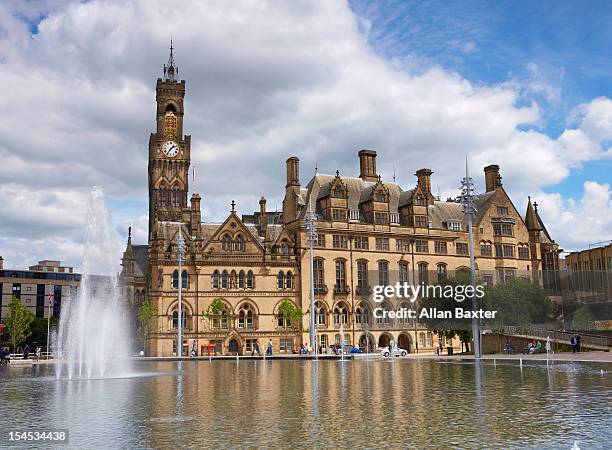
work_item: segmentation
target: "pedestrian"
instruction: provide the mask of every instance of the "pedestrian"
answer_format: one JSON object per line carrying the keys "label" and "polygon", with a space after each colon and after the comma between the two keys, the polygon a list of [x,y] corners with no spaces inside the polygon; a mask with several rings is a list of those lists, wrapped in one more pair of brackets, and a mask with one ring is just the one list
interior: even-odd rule
{"label": "pedestrian", "polygon": [[36,357],[37,362],[40,361],[41,353],[41,348],[42,347],[38,346],[35,351]]}
{"label": "pedestrian", "polygon": [[581,338],[580,334],[577,334],[576,337],[576,344],[577,352],[580,353],[581,351]]}
{"label": "pedestrian", "polygon": [[23,350],[23,359],[26,360],[29,358],[30,349],[29,348],[28,344],[26,344]]}
{"label": "pedestrian", "polygon": [[192,348],[191,355],[192,357],[196,357],[197,355],[197,339],[194,339],[192,344]]}
{"label": "pedestrian", "polygon": [[442,337],[439,337],[438,342],[438,355],[441,355],[443,351]]}
{"label": "pedestrian", "polygon": [[273,340],[269,339],[267,347],[267,353],[266,351],[267,356],[272,356],[273,346],[272,341]]}
{"label": "pedestrian", "polygon": [[251,356],[255,356],[254,355],[256,352],[258,356],[261,356],[258,340],[255,340],[252,351]]}
{"label": "pedestrian", "polygon": [[577,335],[573,335],[570,340],[570,343],[572,347],[572,352],[575,354],[577,351]]}

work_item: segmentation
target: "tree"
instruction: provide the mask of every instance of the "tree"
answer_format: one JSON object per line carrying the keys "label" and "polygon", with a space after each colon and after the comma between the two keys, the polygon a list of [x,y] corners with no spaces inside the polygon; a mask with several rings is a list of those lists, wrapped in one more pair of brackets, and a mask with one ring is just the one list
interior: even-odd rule
{"label": "tree", "polygon": [[[453,293],[461,292],[461,287],[470,285],[470,277],[462,274],[455,277],[448,277],[440,280],[432,285],[430,291],[433,295],[422,296],[419,301],[419,310],[417,314],[424,309],[430,309],[434,308],[439,312],[451,312],[451,319],[434,317],[423,320],[428,329],[435,333],[448,339],[453,339],[456,335],[464,343],[469,352],[469,343],[472,339],[471,324],[471,320],[460,320],[454,318],[455,309],[460,307],[471,309],[471,299],[461,298],[454,295],[441,295],[452,290]],[[463,305],[466,301],[470,304],[467,306]]]}
{"label": "tree", "polygon": [[228,322],[234,319],[234,313],[226,304],[221,298],[215,298],[211,303],[207,309],[200,314],[207,319],[212,322],[217,318],[220,322],[224,315],[227,318]]}
{"label": "tree", "polygon": [[7,322],[7,329],[9,336],[9,340],[14,352],[16,352],[17,346],[26,340],[31,335],[30,324],[35,320],[35,315],[28,311],[28,310],[17,297],[13,296],[9,305],[10,311],[10,315]]}
{"label": "tree", "polygon": [[151,334],[155,331],[157,324],[157,308],[146,298],[139,307],[138,310],[138,328],[140,339],[141,337],[146,352],[146,344]]}
{"label": "tree", "polygon": [[288,299],[284,298],[279,305],[278,310],[283,313],[285,317],[289,320],[292,326],[296,328],[299,328],[304,314],[301,308],[297,307]]}
{"label": "tree", "polygon": [[495,330],[501,330],[506,326],[513,326],[523,330],[527,330],[534,325],[543,326],[555,325],[555,308],[542,287],[528,279],[520,278],[513,278],[489,288],[485,292],[484,304],[486,310],[497,311],[496,317],[492,319],[485,319],[484,324]]}
{"label": "tree", "polygon": [[[31,334],[27,340],[30,344],[34,344],[42,347],[46,347],[47,337],[47,330],[48,320],[45,318],[35,318],[31,326]],[[58,317],[51,317],[50,322],[50,331],[53,332],[53,330],[57,328],[59,321]]]}

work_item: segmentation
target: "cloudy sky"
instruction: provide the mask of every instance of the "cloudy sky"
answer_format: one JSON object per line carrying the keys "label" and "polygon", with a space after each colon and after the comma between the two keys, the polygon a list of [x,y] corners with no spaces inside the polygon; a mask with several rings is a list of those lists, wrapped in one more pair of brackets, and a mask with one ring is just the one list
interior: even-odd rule
{"label": "cloudy sky", "polygon": [[583,248],[594,242],[612,239],[612,63],[610,53],[612,8],[608,2],[592,1],[585,9],[577,2],[500,2],[492,9],[489,2],[199,1],[121,1],[3,0],[0,4],[0,248],[6,267],[24,267],[42,258],[59,259],[80,266],[89,193],[93,185],[103,186],[118,241],[123,243],[131,224],[136,242],[146,243],[148,134],[154,129],[154,86],[168,55],[170,35],[175,40],[175,57],[187,86],[185,129],[192,137],[192,161],[196,168],[196,188],[203,197],[203,221],[221,221],[228,213],[230,200],[235,199],[241,213],[253,212],[261,195],[267,196],[269,208],[281,207],[284,185],[284,160],[293,154],[300,158],[302,183],[306,183],[317,165],[321,173],[358,174],[357,150],[365,148],[377,149],[379,170],[386,180],[394,175],[407,190],[415,184],[414,170],[427,166],[435,172],[431,184],[445,196],[456,196],[466,154],[479,189],[484,191],[483,166],[492,163],[500,164],[504,183],[520,212],[525,210],[528,195],[537,200],[549,231],[565,250]]}

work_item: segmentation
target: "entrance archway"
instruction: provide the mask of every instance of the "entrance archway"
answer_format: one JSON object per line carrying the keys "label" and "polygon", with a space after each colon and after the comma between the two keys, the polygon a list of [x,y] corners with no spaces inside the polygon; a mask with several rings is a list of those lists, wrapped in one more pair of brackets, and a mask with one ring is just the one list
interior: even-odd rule
{"label": "entrance archway", "polygon": [[359,337],[359,342],[358,344],[360,349],[365,353],[373,353],[375,349],[376,340],[374,336],[372,334],[368,334],[366,338],[366,334],[362,334],[360,338]]}
{"label": "entrance archway", "polygon": [[383,333],[379,338],[378,342],[378,346],[379,348],[388,347],[390,343],[391,339],[391,336],[385,333]]}
{"label": "entrance archway", "polygon": [[413,352],[412,345],[412,341],[409,335],[403,334],[403,333],[398,336],[398,347],[404,349],[408,351],[408,353],[412,353]]}
{"label": "entrance archway", "polygon": [[231,339],[229,342],[228,349],[228,353],[233,355],[237,355],[239,352],[239,344],[237,340],[235,339]]}

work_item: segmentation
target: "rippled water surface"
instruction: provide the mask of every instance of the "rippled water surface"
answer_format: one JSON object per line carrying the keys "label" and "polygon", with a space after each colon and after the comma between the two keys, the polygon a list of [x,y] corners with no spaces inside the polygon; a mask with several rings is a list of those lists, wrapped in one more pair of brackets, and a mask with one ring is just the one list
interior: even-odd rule
{"label": "rippled water surface", "polygon": [[548,368],[545,363],[526,363],[522,369],[513,361],[483,363],[400,360],[392,361],[232,361],[138,362],[139,375],[100,380],[56,380],[51,366],[0,368],[2,426],[4,430],[64,428],[70,431],[70,448],[195,448],[199,447],[370,448],[392,447],[435,448],[571,448],[576,441],[580,448],[607,448],[612,439],[610,364],[557,363]]}

